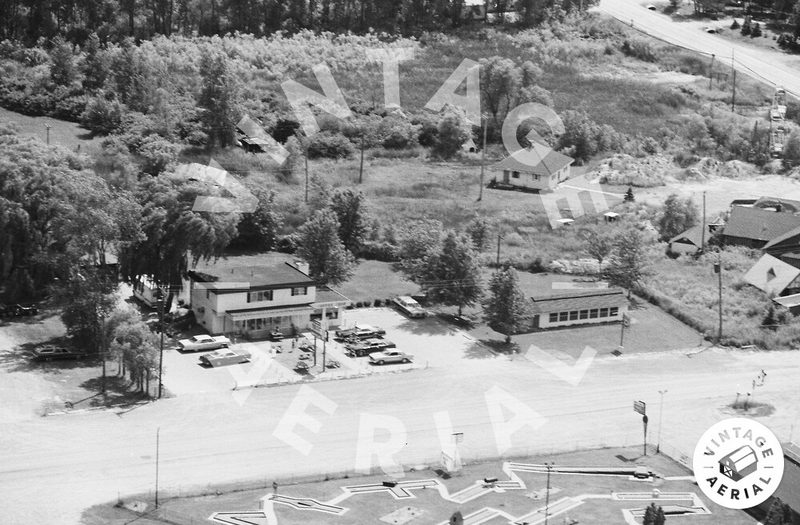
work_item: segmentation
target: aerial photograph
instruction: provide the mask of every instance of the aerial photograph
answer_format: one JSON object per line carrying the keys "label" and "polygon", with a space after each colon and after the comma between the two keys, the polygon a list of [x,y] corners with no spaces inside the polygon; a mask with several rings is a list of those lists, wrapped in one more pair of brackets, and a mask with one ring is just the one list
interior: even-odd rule
{"label": "aerial photograph", "polygon": [[800,525],[800,0],[0,0],[0,525]]}

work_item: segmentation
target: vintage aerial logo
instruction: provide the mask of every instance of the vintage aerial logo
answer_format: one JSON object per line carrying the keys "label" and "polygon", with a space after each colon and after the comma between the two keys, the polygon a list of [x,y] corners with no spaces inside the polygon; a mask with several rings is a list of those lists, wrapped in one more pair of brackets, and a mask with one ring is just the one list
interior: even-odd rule
{"label": "vintage aerial logo", "polygon": [[695,449],[693,461],[694,473],[697,483],[706,496],[719,505],[734,509],[745,509],[759,505],[769,498],[779,486],[783,474],[784,458],[780,444],[773,432],[763,425],[753,420],[744,418],[731,418],[716,423],[703,434]]}

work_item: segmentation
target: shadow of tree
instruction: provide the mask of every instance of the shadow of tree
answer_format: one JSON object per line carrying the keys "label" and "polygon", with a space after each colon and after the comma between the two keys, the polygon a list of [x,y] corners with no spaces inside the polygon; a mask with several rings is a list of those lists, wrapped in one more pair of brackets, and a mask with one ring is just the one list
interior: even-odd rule
{"label": "shadow of tree", "polygon": [[150,401],[150,397],[145,393],[135,390],[128,379],[117,376],[106,376],[106,393],[105,400],[100,392],[102,384],[102,377],[97,377],[89,379],[81,383],[80,387],[97,393],[80,400],[70,400],[74,408],[84,408],[87,404],[91,407],[126,407]]}
{"label": "shadow of tree", "polygon": [[39,361],[34,358],[34,349],[47,345],[62,346],[69,346],[70,342],[67,337],[58,337],[43,342],[31,343],[25,343],[5,352],[0,352],[0,367],[9,372],[28,372],[37,371],[47,374],[59,374],[64,370],[80,368],[91,368],[99,365],[99,358],[92,356],[76,359],[45,361]]}
{"label": "shadow of tree", "polygon": [[518,343],[512,340],[510,344],[505,342],[504,340],[488,339],[481,339],[479,344],[482,344],[489,348],[496,353],[505,355],[520,354],[520,347]]}

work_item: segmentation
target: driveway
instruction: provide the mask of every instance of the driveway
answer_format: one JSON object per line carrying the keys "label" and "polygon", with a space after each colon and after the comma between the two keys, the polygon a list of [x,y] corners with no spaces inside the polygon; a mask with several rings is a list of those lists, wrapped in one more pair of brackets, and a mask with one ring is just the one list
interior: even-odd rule
{"label": "driveway", "polygon": [[703,26],[708,25],[707,21],[674,22],[669,16],[649,10],[642,4],[628,0],[602,0],[595,9],[608,14],[626,24],[633,24],[634,28],[667,42],[702,53],[715,54],[718,59],[729,65],[731,57],[735,55],[735,66],[737,70],[754,78],[778,86],[782,86],[796,98],[800,98],[800,57],[786,54],[776,50],[762,49],[730,41],[702,30]]}

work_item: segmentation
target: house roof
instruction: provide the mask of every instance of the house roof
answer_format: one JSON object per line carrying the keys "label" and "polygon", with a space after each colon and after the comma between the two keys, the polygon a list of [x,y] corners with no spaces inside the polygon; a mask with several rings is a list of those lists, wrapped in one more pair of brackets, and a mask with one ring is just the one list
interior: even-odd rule
{"label": "house roof", "polygon": [[496,165],[496,169],[514,171],[537,174],[541,176],[548,176],[568,166],[574,162],[573,158],[567,156],[557,152],[546,146],[537,142],[531,142],[531,146],[527,148],[523,148],[515,152]]}
{"label": "house roof", "polygon": [[784,307],[789,308],[800,306],[800,294],[786,295],[788,296],[777,297],[773,299],[774,302]]}
{"label": "house roof", "polygon": [[343,303],[350,304],[352,301],[341,293],[327,286],[319,286],[316,291],[316,298],[313,306],[325,303],[325,304],[332,303]]}
{"label": "house roof", "polygon": [[248,137],[251,138],[266,138],[267,132],[256,122],[247,115],[245,115],[236,125],[237,129]]}
{"label": "house roof", "polygon": [[756,207],[732,206],[730,217],[723,230],[724,236],[750,239],[762,241],[769,241],[796,228],[800,228],[800,217],[789,213],[771,211]]}
{"label": "house roof", "polygon": [[555,294],[545,295],[531,298],[533,304],[532,313],[545,313],[611,307],[619,307],[627,304],[623,289],[617,288],[608,288],[606,289],[576,290]]}
{"label": "house roof", "polygon": [[192,271],[188,272],[190,278],[195,282],[204,283],[203,287],[220,292],[231,292],[246,289],[254,290],[293,286],[312,286],[316,283],[307,275],[289,263],[284,263],[270,266],[259,266],[237,267],[231,268],[226,271],[216,271],[212,268],[202,271]]}
{"label": "house roof", "polygon": [[799,269],[768,254],[764,254],[756,263],[744,276],[744,281],[769,294],[772,293],[779,295],[800,275],[800,269]]}
{"label": "house roof", "polygon": [[780,205],[782,213],[783,212],[795,213],[800,212],[800,201],[796,200],[774,197],[764,196],[755,201],[754,206],[762,208],[770,207],[774,208]]}
{"label": "house roof", "polygon": [[684,243],[692,244],[698,247],[700,247],[703,242],[702,236],[703,230],[702,226],[697,225],[678,235],[669,240],[669,243],[677,242]]}
{"label": "house roof", "polygon": [[796,239],[800,236],[800,226],[789,231],[770,240],[762,249],[766,250],[777,247],[782,244],[786,246],[800,246],[800,239]]}

